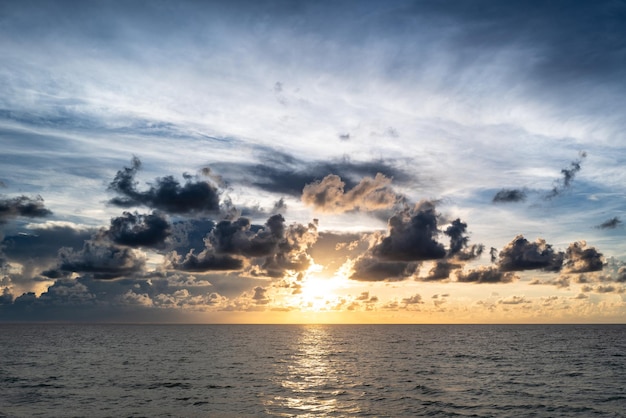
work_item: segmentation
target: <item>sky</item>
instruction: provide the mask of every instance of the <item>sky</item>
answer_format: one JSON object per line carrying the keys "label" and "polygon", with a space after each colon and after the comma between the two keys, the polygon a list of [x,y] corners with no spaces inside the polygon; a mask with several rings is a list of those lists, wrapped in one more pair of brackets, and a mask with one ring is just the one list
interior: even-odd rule
{"label": "sky", "polygon": [[258,323],[624,323],[626,319],[626,115],[626,2],[622,1],[254,1],[205,2],[127,1],[8,1],[0,3],[0,256],[0,321]]}

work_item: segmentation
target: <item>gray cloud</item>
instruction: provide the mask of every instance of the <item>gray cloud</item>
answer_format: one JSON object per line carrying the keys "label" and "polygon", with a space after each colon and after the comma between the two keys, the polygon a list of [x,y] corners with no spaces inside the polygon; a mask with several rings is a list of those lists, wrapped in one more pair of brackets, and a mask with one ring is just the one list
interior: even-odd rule
{"label": "gray cloud", "polygon": [[405,299],[404,297],[402,300],[402,304],[406,305],[410,305],[423,304],[424,302],[421,295],[420,294],[416,294]]}
{"label": "gray cloud", "polygon": [[603,294],[601,293],[613,293],[622,294],[626,292],[626,289],[623,287],[612,285],[600,285],[594,286],[586,285],[581,287],[581,291],[586,293],[591,292]]}
{"label": "gray cloud", "polygon": [[272,277],[281,277],[288,271],[302,271],[310,265],[311,259],[307,252],[308,248],[317,240],[317,226],[314,222],[307,225],[297,224],[286,225],[282,215],[278,214],[270,217],[264,226],[252,225],[248,218],[240,218],[234,221],[225,220],[217,223],[204,239],[205,247],[198,255],[192,250],[183,257],[174,252],[168,256],[171,268],[189,271],[229,270],[239,270],[250,264],[252,269],[251,274],[256,275],[266,275]]}
{"label": "gray cloud", "polygon": [[354,270],[349,279],[360,281],[386,281],[384,280],[395,281],[404,280],[416,273],[420,263],[413,262],[397,261],[383,261],[375,257],[363,256],[356,260],[353,267]]}
{"label": "gray cloud", "polygon": [[77,249],[82,248],[84,242],[89,239],[97,231],[93,229],[77,229],[71,226],[61,225],[40,225],[27,230],[29,232],[6,236],[2,242],[2,246],[5,254],[9,259],[22,263],[45,262],[56,259],[59,248],[66,247]]}
{"label": "gray cloud", "polygon": [[468,248],[469,238],[466,234],[467,228],[467,224],[463,222],[458,218],[451,223],[451,225],[443,232],[450,237],[450,244],[447,255],[449,257],[454,257],[459,260],[470,260],[479,257],[484,250],[484,246],[482,244],[474,245]]}
{"label": "gray cloud", "polygon": [[594,247],[587,247],[586,241],[581,241],[570,244],[566,251],[566,261],[564,267],[565,271],[569,273],[581,273],[599,271],[603,269],[604,260],[602,254],[597,251]]}
{"label": "gray cloud", "polygon": [[546,199],[550,199],[560,195],[567,189],[570,188],[572,182],[575,176],[581,169],[581,165],[583,160],[586,156],[586,152],[581,152],[579,159],[571,162],[569,168],[565,168],[561,170],[562,178],[558,180],[553,188],[545,197]]}
{"label": "gray cloud", "polygon": [[254,296],[253,294],[252,299],[256,305],[264,305],[269,304],[270,300],[267,296],[267,289],[260,286],[258,286],[254,288]]}
{"label": "gray cloud", "polygon": [[132,157],[131,166],[118,171],[114,179],[109,185],[109,190],[117,193],[122,196],[113,198],[108,203],[121,207],[145,206],[174,214],[184,214],[214,212],[218,212],[220,208],[219,201],[219,192],[215,186],[205,181],[192,182],[192,176],[184,175],[186,181],[183,186],[171,176],[156,179],[155,184],[145,191],[137,191],[136,173],[141,167],[141,161],[136,157]]}
{"label": "gray cloud", "polygon": [[517,278],[512,272],[504,272],[495,267],[480,267],[467,272],[459,271],[457,274],[457,281],[464,283],[507,283],[511,282]]}
{"label": "gray cloud", "polygon": [[243,269],[244,263],[242,259],[228,255],[215,254],[211,249],[206,249],[196,255],[192,250],[183,257],[179,257],[174,251],[169,257],[169,262],[171,267],[177,270],[192,272],[221,271],[238,270]]}
{"label": "gray cloud", "polygon": [[300,198],[305,185],[319,181],[331,174],[337,175],[345,183],[344,187],[349,190],[354,188],[364,177],[374,177],[379,173],[399,184],[414,181],[414,177],[390,163],[385,161],[355,162],[346,158],[328,161],[306,161],[274,149],[261,150],[263,162],[258,164],[240,163],[211,163],[211,167],[226,176],[233,182],[257,187],[270,192],[289,195]]}
{"label": "gray cloud", "polygon": [[[65,247],[71,250],[80,250],[86,240],[96,231],[92,229],[77,229],[71,226],[53,225],[43,225],[27,229],[27,231],[5,237],[1,243],[7,263],[19,263],[22,268],[18,271],[11,271],[8,275],[12,284],[27,288],[33,285],[33,281],[40,280],[40,275],[50,269],[54,269],[57,264],[59,248]],[[61,277],[64,273],[57,271],[56,277]]]}
{"label": "gray cloud", "polygon": [[518,235],[515,239],[505,246],[499,254],[498,268],[504,272],[540,269],[551,271],[560,271],[563,263],[563,253],[555,251],[545,240],[539,238],[536,242],[532,243],[525,239],[522,235]]}
{"label": "gray cloud", "polygon": [[441,280],[449,277],[451,271],[463,266],[449,260],[466,261],[479,257],[484,248],[481,244],[469,246],[469,239],[466,234],[467,224],[458,219],[454,220],[443,233],[450,237],[450,248],[446,251],[445,246],[436,240],[441,232],[438,227],[439,216],[436,211],[434,202],[425,201],[415,206],[415,208],[402,210],[391,217],[388,222],[388,231],[387,235],[377,240],[365,254],[357,258],[353,266],[354,270],[350,278],[357,280],[375,281],[386,280],[402,280],[415,275],[422,261],[439,260],[424,280]]}
{"label": "gray cloud", "polygon": [[156,248],[164,246],[166,240],[170,234],[170,226],[165,216],[157,212],[150,214],[143,214],[124,212],[122,216],[111,219],[110,228],[103,233],[116,244],[132,247],[152,247]]}
{"label": "gray cloud", "polygon": [[44,273],[47,277],[58,277],[59,271],[65,273],[72,273],[87,274],[92,276],[96,279],[113,279],[125,276],[129,276],[142,273],[145,265],[145,257],[131,248],[116,246],[108,243],[95,240],[89,240],[84,242],[82,249],[77,251],[67,248],[61,248],[59,251],[59,263],[57,268]]}
{"label": "gray cloud", "polygon": [[388,236],[371,250],[374,255],[382,259],[392,261],[414,261],[433,260],[443,258],[446,254],[444,246],[435,240],[438,234],[437,217],[434,204],[430,202],[424,202],[413,211],[403,211],[389,218],[389,227]]}
{"label": "gray cloud", "polygon": [[217,224],[208,237],[209,242],[218,253],[237,254],[249,257],[260,257],[267,256],[275,252],[280,241],[285,238],[285,221],[282,215],[274,215],[268,219],[265,229],[257,226],[252,230],[250,220],[246,218],[240,218],[235,221],[222,221]]}
{"label": "gray cloud", "polygon": [[525,200],[527,196],[526,192],[524,190],[514,189],[503,189],[496,193],[496,194],[493,198],[493,203],[503,203],[516,202],[520,202]]}
{"label": "gray cloud", "polygon": [[622,222],[618,217],[614,217],[612,218],[607,220],[600,224],[595,227],[598,229],[615,229],[622,224]]}
{"label": "gray cloud", "polygon": [[449,278],[452,271],[457,270],[463,266],[460,264],[451,263],[445,260],[441,260],[436,262],[427,275],[424,280],[428,281],[433,280],[444,280]]}
{"label": "gray cloud", "polygon": [[0,224],[6,223],[10,219],[18,217],[27,217],[31,218],[44,217],[51,215],[51,211],[45,207],[43,199],[39,196],[32,198],[25,196],[17,196],[19,197],[7,198],[0,198]]}

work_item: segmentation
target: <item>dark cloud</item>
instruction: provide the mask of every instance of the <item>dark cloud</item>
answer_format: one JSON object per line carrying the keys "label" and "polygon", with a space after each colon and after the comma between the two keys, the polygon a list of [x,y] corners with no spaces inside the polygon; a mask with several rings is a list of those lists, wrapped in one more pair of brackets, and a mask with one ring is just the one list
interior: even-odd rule
{"label": "dark cloud", "polygon": [[566,252],[566,261],[564,267],[565,271],[569,273],[582,273],[598,271],[602,271],[604,262],[602,254],[597,251],[594,247],[588,247],[585,241],[571,243]]}
{"label": "dark cloud", "polygon": [[495,263],[497,260],[498,255],[499,253],[496,247],[491,247],[489,252],[490,256],[490,259],[491,263]]}
{"label": "dark cloud", "polygon": [[5,305],[9,305],[13,303],[14,298],[12,294],[9,289],[5,287],[2,292],[2,295],[0,295],[0,306]]}
{"label": "dark cloud", "polygon": [[447,278],[452,270],[462,266],[448,260],[465,261],[478,257],[482,252],[484,247],[480,245],[468,246],[469,237],[466,235],[467,225],[459,219],[454,220],[443,233],[450,237],[450,247],[447,252],[444,245],[438,242],[437,238],[440,233],[438,226],[438,216],[433,202],[426,201],[419,204],[414,208],[402,210],[391,217],[388,222],[388,234],[382,238],[376,239],[366,254],[357,258],[353,266],[352,279],[373,281],[380,280],[401,280],[414,276],[421,262],[431,260],[441,260],[433,268],[424,280],[441,280]]}
{"label": "dark cloud", "polygon": [[121,247],[104,242],[100,242],[95,240],[84,241],[82,249],[78,251],[73,250],[69,248],[61,248],[59,251],[59,263],[57,269],[47,272],[48,277],[58,275],[57,271],[68,273],[72,273],[87,274],[92,276],[96,279],[113,279],[125,276],[130,276],[142,273],[145,265],[145,259],[141,254],[130,248],[126,247]]}
{"label": "dark cloud", "polygon": [[220,271],[239,270],[243,269],[244,263],[242,259],[228,255],[215,254],[211,249],[206,249],[196,255],[192,250],[183,257],[179,257],[175,252],[170,255],[169,260],[171,267],[177,270],[192,272]]}
{"label": "dark cloud", "polygon": [[357,259],[353,267],[353,272],[349,279],[360,281],[398,281],[403,280],[414,275],[417,271],[419,264],[415,262],[395,261],[383,261],[377,258],[365,256]]}
{"label": "dark cloud", "polygon": [[456,264],[443,260],[436,262],[427,275],[424,280],[428,281],[433,280],[445,280],[449,278],[452,271],[460,268],[463,266],[460,264]]}
{"label": "dark cloud", "polygon": [[170,226],[166,218],[163,214],[156,212],[149,214],[143,214],[124,212],[122,216],[111,219],[110,228],[103,233],[116,244],[132,247],[163,247],[167,238],[170,234]]}
{"label": "dark cloud", "polygon": [[[271,277],[282,277],[286,272],[291,271],[299,272],[305,270],[311,265],[312,261],[308,251],[317,239],[318,234],[317,229],[317,220],[306,225],[294,223],[284,228],[284,234],[277,244],[275,251],[263,260],[262,267],[264,273]],[[279,225],[272,227],[269,222],[272,221],[281,225],[284,221],[280,215],[276,215],[268,220],[268,226],[273,231],[278,230]]]}
{"label": "dark cloud", "polygon": [[365,211],[373,211],[387,209],[402,203],[406,200],[403,196],[398,194],[390,187],[391,179],[379,173],[374,178],[366,177],[349,190],[345,190],[346,183],[338,176],[331,174],[318,181],[306,185],[302,191],[302,201],[306,204],[312,206],[317,210],[322,212],[339,213],[356,210]]}
{"label": "dark cloud", "polygon": [[[4,254],[7,263],[18,263],[22,266],[19,272],[14,271],[9,275],[13,284],[32,285],[32,280],[38,280],[41,274],[47,270],[54,270],[58,260],[58,251],[62,246],[72,250],[80,250],[86,240],[90,239],[95,230],[89,229],[78,229],[72,226],[62,225],[49,225],[43,224],[23,232],[5,237],[2,243]],[[63,277],[63,272],[57,271],[56,277],[46,276],[50,278]],[[49,272],[54,276],[56,273]]]}
{"label": "dark cloud", "polygon": [[7,291],[3,292],[8,295],[5,305],[0,302],[0,318],[15,321],[35,320],[40,321],[56,321],[60,320],[78,322],[85,321],[94,322],[168,322],[185,321],[194,318],[184,313],[202,310],[207,306],[219,304],[225,299],[211,289],[211,284],[195,286],[193,277],[178,281],[171,277],[154,277],[149,280],[127,278],[115,280],[98,280],[88,276],[82,276],[75,279],[59,279],[38,297],[33,293],[25,293],[17,297],[10,304],[9,299],[14,297]]}
{"label": "dark cloud", "polygon": [[558,196],[563,193],[566,189],[570,188],[572,182],[577,172],[581,171],[581,165],[583,160],[586,156],[586,152],[581,152],[579,159],[571,162],[569,168],[565,168],[561,170],[562,178],[558,180],[553,188],[545,197],[546,199],[550,199]]}
{"label": "dark cloud", "polygon": [[469,238],[466,234],[467,228],[467,224],[456,218],[444,232],[444,234],[450,236],[450,244],[447,255],[449,257],[454,257],[459,260],[467,261],[476,258],[480,256],[484,250],[484,246],[482,244],[474,245],[468,247]]}
{"label": "dark cloud", "polygon": [[493,203],[503,203],[516,202],[520,202],[525,200],[527,196],[525,190],[513,189],[503,189],[496,193],[496,194],[493,198]]}
{"label": "dark cloud", "polygon": [[373,255],[382,259],[390,261],[414,261],[433,260],[443,258],[446,254],[444,246],[435,240],[438,234],[437,217],[434,204],[430,202],[424,202],[413,211],[403,211],[391,217],[388,223],[388,236],[372,249]]}
{"label": "dark cloud", "polygon": [[64,247],[75,249],[80,249],[86,240],[90,239],[92,235],[96,232],[94,229],[79,229],[72,226],[62,225],[40,225],[27,230],[29,232],[6,236],[2,242],[4,252],[8,259],[22,263],[29,263],[45,261],[56,259],[59,248]]}
{"label": "dark cloud", "polygon": [[265,273],[272,277],[281,277],[287,270],[302,271],[310,265],[311,260],[305,250],[317,240],[317,229],[316,224],[312,223],[307,226],[300,224],[286,225],[282,215],[278,214],[270,217],[263,227],[256,226],[252,229],[248,219],[241,218],[234,222],[224,221],[217,224],[215,228],[208,237],[208,241],[217,253],[236,254],[249,258],[262,258],[261,266]]}
{"label": "dark cloud", "polygon": [[175,252],[170,255],[170,263],[173,268],[188,271],[230,270],[241,270],[245,265],[244,260],[248,260],[253,268],[252,275],[267,275],[271,277],[282,277],[286,271],[302,271],[310,266],[311,259],[307,252],[308,248],[317,240],[317,223],[311,223],[307,225],[297,224],[286,225],[282,215],[278,214],[270,217],[264,226],[252,225],[248,218],[240,218],[234,221],[225,220],[220,222],[209,232],[204,241],[206,246],[203,251],[196,255],[194,251],[190,251],[182,260]]}
{"label": "dark cloud", "polygon": [[503,272],[520,271],[526,270],[541,269],[548,271],[560,271],[563,263],[564,253],[555,251],[545,240],[540,238],[534,243],[528,241],[522,235],[518,235],[515,239],[505,246],[499,254],[498,268]]}
{"label": "dark cloud", "polygon": [[0,198],[0,224],[6,223],[10,219],[18,217],[27,217],[31,218],[44,217],[51,215],[52,213],[49,209],[45,208],[44,201],[40,196],[33,198],[25,196],[18,196],[20,197],[6,198]]}
{"label": "dark cloud", "polygon": [[289,195],[300,198],[305,185],[319,181],[331,174],[337,175],[345,184],[345,188],[349,190],[355,187],[363,177],[374,177],[379,173],[399,184],[415,181],[413,176],[390,163],[384,161],[354,162],[347,158],[328,161],[319,161],[309,162],[274,149],[261,150],[262,163],[257,164],[239,163],[211,163],[212,167],[236,183],[254,186],[270,192]]}
{"label": "dark cloud", "polygon": [[220,208],[219,201],[219,192],[214,185],[205,181],[193,182],[191,176],[185,175],[185,184],[181,184],[171,176],[156,179],[155,184],[145,191],[137,191],[136,173],[141,167],[141,161],[135,156],[131,162],[131,166],[118,171],[108,189],[122,196],[109,200],[111,204],[122,207],[143,206],[174,214],[184,214],[214,212],[218,212]]}
{"label": "dark cloud", "polygon": [[267,304],[271,301],[270,300],[267,296],[267,289],[260,286],[258,286],[254,288],[254,294],[252,297],[253,302],[258,305],[263,305]]}
{"label": "dark cloud", "polygon": [[516,279],[516,276],[510,272],[504,272],[495,267],[481,267],[465,272],[459,271],[457,274],[457,281],[464,283],[508,283]]}
{"label": "dark cloud", "polygon": [[260,257],[267,256],[275,252],[280,241],[285,238],[285,221],[282,215],[274,215],[268,219],[267,223],[265,228],[256,227],[252,230],[250,220],[246,218],[240,218],[235,221],[223,221],[219,222],[208,236],[208,240],[217,253],[238,254],[247,257]]}
{"label": "dark cloud", "polygon": [[614,217],[596,226],[597,229],[615,229],[622,224],[622,222],[618,217]]}

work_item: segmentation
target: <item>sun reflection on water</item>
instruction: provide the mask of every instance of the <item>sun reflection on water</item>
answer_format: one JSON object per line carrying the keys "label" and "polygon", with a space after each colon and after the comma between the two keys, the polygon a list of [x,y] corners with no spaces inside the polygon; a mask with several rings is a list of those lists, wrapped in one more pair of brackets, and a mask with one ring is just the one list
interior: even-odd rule
{"label": "sun reflection on water", "polygon": [[302,326],[300,335],[294,342],[293,353],[287,361],[277,366],[281,368],[276,375],[277,383],[280,387],[280,393],[267,400],[266,405],[280,416],[307,416],[316,417],[334,415],[340,410],[342,414],[355,414],[359,411],[351,409],[349,405],[340,405],[339,398],[346,392],[342,389],[345,378],[333,363],[332,358],[335,353],[332,338],[326,327],[319,325]]}

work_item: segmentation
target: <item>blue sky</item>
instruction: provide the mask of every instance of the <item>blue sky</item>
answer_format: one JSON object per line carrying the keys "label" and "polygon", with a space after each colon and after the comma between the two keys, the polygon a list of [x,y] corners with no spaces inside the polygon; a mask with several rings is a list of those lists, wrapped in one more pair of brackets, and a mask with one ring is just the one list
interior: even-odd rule
{"label": "blue sky", "polygon": [[415,1],[359,2],[238,1],[232,2],[8,2],[0,6],[0,138],[2,311],[8,320],[105,320],[231,322],[623,322],[625,313],[626,247],[624,236],[626,138],[625,131],[626,5],[620,1],[580,2]]}

